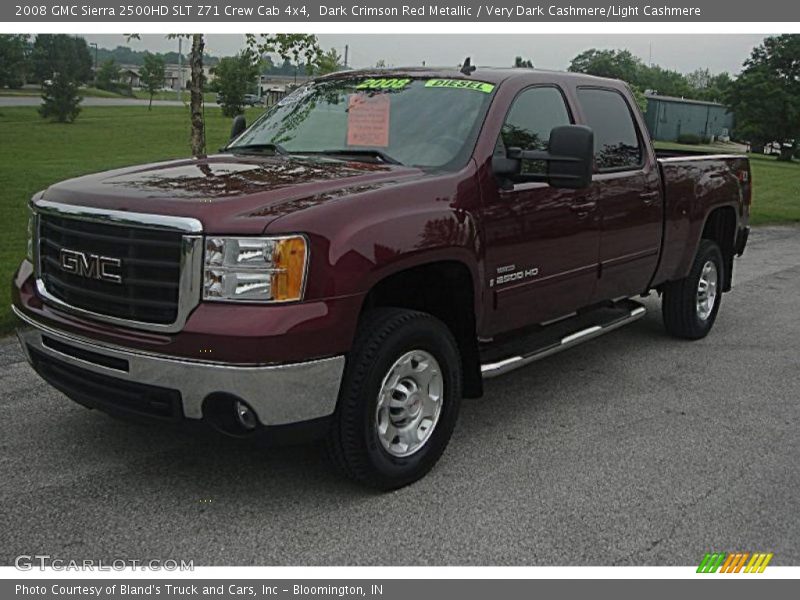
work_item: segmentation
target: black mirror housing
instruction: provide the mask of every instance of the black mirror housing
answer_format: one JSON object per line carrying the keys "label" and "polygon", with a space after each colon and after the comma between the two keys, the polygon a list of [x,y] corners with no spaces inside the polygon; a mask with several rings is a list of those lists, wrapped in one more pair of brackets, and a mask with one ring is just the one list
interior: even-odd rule
{"label": "black mirror housing", "polygon": [[[493,171],[498,177],[516,182],[543,181],[556,188],[579,189],[588,187],[592,180],[594,153],[593,129],[582,125],[568,125],[554,128],[550,134],[548,151],[532,150],[525,150],[518,148],[507,148],[505,157],[493,157],[492,162]],[[521,172],[522,161],[546,161],[548,170],[543,174],[526,174]]]}
{"label": "black mirror housing", "polygon": [[580,189],[588,187],[591,183],[592,179],[594,156],[594,144],[593,129],[580,125],[571,125],[554,128],[550,133],[549,150],[551,158],[548,162],[548,178],[550,185],[557,188]]}
{"label": "black mirror housing", "polygon": [[243,115],[238,115],[233,119],[230,136],[230,141],[232,141],[244,132],[247,128],[246,117]]}

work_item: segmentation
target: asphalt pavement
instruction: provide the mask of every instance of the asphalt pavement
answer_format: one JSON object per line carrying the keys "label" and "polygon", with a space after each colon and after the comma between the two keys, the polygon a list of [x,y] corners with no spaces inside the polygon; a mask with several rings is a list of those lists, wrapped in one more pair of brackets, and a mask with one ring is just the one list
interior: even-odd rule
{"label": "asphalt pavement", "polygon": [[676,341],[663,333],[657,297],[647,298],[648,315],[632,325],[488,383],[483,399],[465,401],[454,437],[441,461],[423,481],[387,495],[367,491],[338,477],[314,446],[264,450],[234,441],[124,423],[76,405],[37,379],[10,338],[0,344],[0,564],[10,564],[20,554],[45,554],[64,559],[185,559],[200,565],[382,564],[387,565],[491,564],[550,565],[697,565],[706,551],[773,551],[775,565],[800,564],[800,310],[800,227],[756,228],[744,257],[736,262],[734,291],[726,294],[712,335],[698,342]]}

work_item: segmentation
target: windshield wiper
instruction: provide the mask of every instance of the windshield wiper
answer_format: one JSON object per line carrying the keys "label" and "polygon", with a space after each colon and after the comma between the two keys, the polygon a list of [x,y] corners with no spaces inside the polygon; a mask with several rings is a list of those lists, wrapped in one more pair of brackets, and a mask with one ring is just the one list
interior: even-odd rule
{"label": "windshield wiper", "polygon": [[246,144],[226,147],[225,150],[230,152],[259,153],[266,151],[270,151],[277,155],[288,155],[289,153],[284,147],[279,144],[273,143],[262,143],[258,144]]}
{"label": "windshield wiper", "polygon": [[366,156],[376,157],[386,164],[403,165],[403,163],[384,152],[380,150],[372,149],[333,149],[331,150],[327,150],[304,152],[296,151],[295,154],[318,154],[349,157]]}

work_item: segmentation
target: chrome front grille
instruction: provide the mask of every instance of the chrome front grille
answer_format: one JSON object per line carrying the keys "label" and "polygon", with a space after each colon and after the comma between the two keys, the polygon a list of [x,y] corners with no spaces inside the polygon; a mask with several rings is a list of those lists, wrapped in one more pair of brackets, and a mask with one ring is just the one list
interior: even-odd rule
{"label": "chrome front grille", "polygon": [[122,325],[160,331],[177,331],[182,327],[189,313],[199,302],[202,247],[199,222],[193,219],[159,216],[58,205],[39,200],[35,203],[37,240],[36,245],[37,283],[40,294],[47,300],[61,308],[100,320]]}

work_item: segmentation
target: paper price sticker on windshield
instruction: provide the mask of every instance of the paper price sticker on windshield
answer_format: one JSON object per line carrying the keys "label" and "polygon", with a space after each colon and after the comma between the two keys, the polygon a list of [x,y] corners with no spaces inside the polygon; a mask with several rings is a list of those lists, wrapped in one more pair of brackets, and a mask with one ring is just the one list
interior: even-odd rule
{"label": "paper price sticker on windshield", "polygon": [[348,110],[347,144],[354,146],[389,147],[390,96],[384,94],[369,96],[365,94],[353,94],[349,97]]}
{"label": "paper price sticker on windshield", "polygon": [[495,86],[489,83],[477,81],[454,79],[431,79],[425,82],[425,88],[447,88],[473,90],[485,93],[491,93]]}

